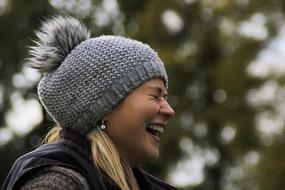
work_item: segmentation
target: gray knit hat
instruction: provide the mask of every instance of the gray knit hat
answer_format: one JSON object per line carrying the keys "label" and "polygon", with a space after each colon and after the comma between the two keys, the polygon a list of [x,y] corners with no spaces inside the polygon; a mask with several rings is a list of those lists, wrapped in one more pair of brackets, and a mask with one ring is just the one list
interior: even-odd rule
{"label": "gray knit hat", "polygon": [[167,89],[167,75],[163,64],[156,52],[147,45],[131,39],[117,36],[102,36],[93,38],[89,38],[89,33],[83,24],[74,18],[59,16],[45,22],[37,35],[39,39],[34,47],[31,47],[28,65],[38,70],[43,73],[43,77],[39,83],[38,88],[38,94],[42,104],[50,115],[60,126],[72,129],[84,135],[91,130],[102,117],[106,113],[110,111],[115,107],[131,92],[141,84],[151,79],[161,78],[164,82]]}

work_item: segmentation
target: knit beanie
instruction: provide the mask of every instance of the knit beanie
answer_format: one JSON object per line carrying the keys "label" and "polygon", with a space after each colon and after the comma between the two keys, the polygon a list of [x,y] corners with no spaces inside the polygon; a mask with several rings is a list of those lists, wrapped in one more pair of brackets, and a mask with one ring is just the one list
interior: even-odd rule
{"label": "knit beanie", "polygon": [[38,85],[38,96],[43,106],[56,123],[62,127],[71,129],[84,135],[94,128],[98,122],[102,119],[103,115],[109,112],[114,108],[127,96],[136,88],[148,80],[158,78],[163,80],[166,87],[168,82],[167,75],[163,63],[158,56],[156,52],[147,45],[141,42],[123,37],[110,35],[91,38],[89,33],[84,25],[77,18],[57,16],[44,22],[41,28],[36,34],[38,38],[35,46],[31,47],[28,62],[29,66],[38,70],[44,75]]}

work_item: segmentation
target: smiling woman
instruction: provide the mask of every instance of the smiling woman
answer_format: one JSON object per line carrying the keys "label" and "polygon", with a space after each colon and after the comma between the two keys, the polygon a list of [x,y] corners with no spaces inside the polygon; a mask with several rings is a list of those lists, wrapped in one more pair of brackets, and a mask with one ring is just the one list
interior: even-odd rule
{"label": "smiling woman", "polygon": [[106,115],[106,118],[108,127],[106,131],[109,136],[112,140],[119,151],[131,166],[135,166],[147,160],[157,158],[159,155],[159,150],[160,134],[163,133],[167,120],[173,116],[174,112],[164,98],[163,94],[157,92],[149,89],[154,86],[159,89],[165,89],[162,91],[166,91],[163,81],[159,79],[153,79],[146,82],[136,89],[128,96],[125,99],[121,104],[110,113]]}
{"label": "smiling woman", "polygon": [[87,29],[75,18],[59,16],[45,22],[37,35],[39,39],[35,46],[31,47],[29,65],[44,74],[38,85],[38,95],[43,106],[57,124],[46,136],[45,144],[33,151],[19,158],[14,164],[1,189],[94,189],[98,190],[109,189],[135,190],[142,189],[150,190],[155,189],[176,189],[138,168],[141,163],[158,158],[160,139],[165,130],[167,122],[175,113],[166,100],[168,79],[163,63],[155,52],[147,45],[131,39],[117,36],[102,36],[90,38]]}

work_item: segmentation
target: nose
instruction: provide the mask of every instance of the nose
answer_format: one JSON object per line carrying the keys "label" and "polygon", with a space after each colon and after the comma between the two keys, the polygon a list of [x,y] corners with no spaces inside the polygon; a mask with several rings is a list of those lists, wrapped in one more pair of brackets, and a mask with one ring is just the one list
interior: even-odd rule
{"label": "nose", "polygon": [[166,100],[164,100],[160,108],[160,111],[159,112],[167,117],[167,119],[169,119],[175,115],[175,113],[173,109],[170,105]]}

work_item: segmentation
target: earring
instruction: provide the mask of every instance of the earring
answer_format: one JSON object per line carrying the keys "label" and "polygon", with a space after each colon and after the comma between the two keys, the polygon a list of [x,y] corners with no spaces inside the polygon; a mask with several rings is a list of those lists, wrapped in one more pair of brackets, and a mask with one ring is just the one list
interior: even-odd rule
{"label": "earring", "polygon": [[106,129],[105,121],[103,119],[100,127],[102,130]]}

